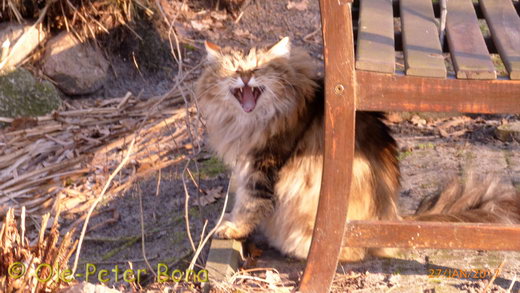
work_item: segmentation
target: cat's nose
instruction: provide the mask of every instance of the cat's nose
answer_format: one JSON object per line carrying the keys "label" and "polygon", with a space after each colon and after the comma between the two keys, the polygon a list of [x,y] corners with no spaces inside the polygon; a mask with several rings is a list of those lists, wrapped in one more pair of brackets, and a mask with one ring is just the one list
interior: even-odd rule
{"label": "cat's nose", "polygon": [[245,85],[247,85],[251,78],[251,73],[244,73],[246,74],[242,74],[240,77],[244,84]]}

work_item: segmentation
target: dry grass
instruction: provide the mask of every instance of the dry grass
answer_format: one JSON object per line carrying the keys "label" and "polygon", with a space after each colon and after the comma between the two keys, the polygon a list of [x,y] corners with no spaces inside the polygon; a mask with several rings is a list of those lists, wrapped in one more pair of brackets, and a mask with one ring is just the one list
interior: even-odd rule
{"label": "dry grass", "polygon": [[[73,0],[51,0],[35,1],[13,0],[1,0],[0,7],[0,21],[15,21],[22,22],[26,19],[36,19],[43,17],[44,24],[49,28],[72,31],[75,35],[81,39],[90,38],[96,39],[96,36],[101,33],[108,33],[109,30],[117,26],[125,26],[131,30],[128,25],[138,17],[143,16],[151,16],[154,12],[154,4],[152,0],[129,0],[107,1]],[[43,8],[48,5],[49,7],[48,12]]]}
{"label": "dry grass", "polygon": [[22,205],[26,207],[29,215],[44,214],[58,204],[69,213],[83,212],[91,206],[101,192],[111,173],[116,169],[123,158],[124,152],[128,144],[135,139],[135,144],[129,158],[129,162],[118,174],[106,192],[107,196],[126,191],[136,179],[183,160],[188,149],[192,148],[186,124],[193,122],[194,109],[180,106],[184,102],[180,87],[163,96],[141,100],[129,94],[121,98],[64,105],[63,109],[46,116],[34,118],[0,118],[0,121],[10,122],[10,127],[0,130],[0,202],[0,214],[4,215],[9,207],[16,207],[16,214],[20,214]]}
{"label": "dry grass", "polygon": [[[60,242],[59,240],[59,227],[58,223],[59,211],[56,214],[49,233],[45,233],[49,222],[50,214],[43,215],[39,236],[34,244],[30,244],[28,239],[24,236],[25,230],[25,214],[22,215],[21,220],[20,232],[15,218],[13,209],[9,209],[4,219],[0,232],[0,282],[0,289],[4,292],[45,292],[54,291],[60,288],[68,286],[68,283],[58,278],[55,273],[57,270],[62,271],[66,270],[66,265],[77,243],[72,239],[73,231],[67,232]],[[49,276],[50,270],[45,264],[52,266],[53,274]],[[39,281],[38,278],[43,279],[49,278],[49,281]]]}

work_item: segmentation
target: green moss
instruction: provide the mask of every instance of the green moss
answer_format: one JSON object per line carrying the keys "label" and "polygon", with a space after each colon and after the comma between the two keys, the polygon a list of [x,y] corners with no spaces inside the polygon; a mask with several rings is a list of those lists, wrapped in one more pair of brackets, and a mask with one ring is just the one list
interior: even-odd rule
{"label": "green moss", "polygon": [[420,188],[423,189],[433,188],[436,187],[436,184],[432,183],[424,183],[420,185]]}
{"label": "green moss", "polygon": [[171,241],[172,245],[175,245],[183,243],[186,239],[187,236],[185,231],[175,231],[171,236]]}
{"label": "green moss", "polygon": [[0,76],[0,116],[7,117],[38,116],[47,114],[58,108],[61,103],[57,89],[49,81],[39,81],[26,69],[21,68],[4,75]]}
{"label": "green moss", "polygon": [[[196,217],[200,216],[200,213],[198,208],[196,207],[190,207],[188,212],[189,212],[190,217],[191,216]],[[196,199],[193,200],[196,201]]]}
{"label": "green moss", "polygon": [[434,149],[435,147],[435,145],[431,142],[427,143],[421,143],[417,145],[418,148],[422,150],[427,149]]}
{"label": "green moss", "polygon": [[496,69],[497,73],[497,75],[502,76],[507,76],[508,74],[507,69],[506,71],[505,65],[502,61],[502,60],[498,54],[491,54],[492,61]]}
{"label": "green moss", "polygon": [[211,158],[203,162],[199,167],[199,169],[201,177],[205,178],[211,178],[216,176],[227,171],[227,169],[223,162],[218,159],[219,158],[212,157]]}
{"label": "green moss", "polygon": [[134,237],[125,243],[121,246],[117,247],[116,248],[111,250],[105,254],[100,258],[104,261],[105,261],[120,253],[122,251],[130,247],[136,243],[139,239],[140,241],[140,237],[136,236],[137,237]]}
{"label": "green moss", "polygon": [[412,154],[412,151],[406,151],[402,152],[399,152],[397,159],[400,161],[404,160],[404,159]]}
{"label": "green moss", "polygon": [[192,45],[187,43],[185,44],[184,45],[185,49],[189,51],[195,51],[196,49],[197,48]]}

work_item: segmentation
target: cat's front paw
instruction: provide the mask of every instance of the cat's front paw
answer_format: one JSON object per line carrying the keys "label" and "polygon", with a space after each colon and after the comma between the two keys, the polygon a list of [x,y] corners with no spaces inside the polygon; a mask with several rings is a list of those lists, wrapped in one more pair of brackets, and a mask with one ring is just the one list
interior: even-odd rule
{"label": "cat's front paw", "polygon": [[250,231],[243,226],[235,224],[233,221],[229,220],[230,217],[227,214],[226,216],[217,229],[214,235],[219,238],[232,239],[239,239],[246,238],[248,235]]}

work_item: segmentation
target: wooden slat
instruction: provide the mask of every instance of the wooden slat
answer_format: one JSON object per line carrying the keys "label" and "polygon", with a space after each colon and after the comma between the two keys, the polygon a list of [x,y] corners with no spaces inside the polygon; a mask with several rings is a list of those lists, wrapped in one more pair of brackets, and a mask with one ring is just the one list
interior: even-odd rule
{"label": "wooden slat", "polygon": [[451,56],[456,70],[457,78],[466,79],[496,79],[496,74],[495,69],[487,48],[479,26],[478,20],[473,5],[472,0],[449,0],[447,3],[447,37],[450,48]]}
{"label": "wooden slat", "polygon": [[520,225],[501,225],[466,223],[439,223],[435,222],[389,221],[382,222],[376,221],[352,221],[347,224],[345,232],[345,242],[348,247],[384,247],[417,248],[456,249],[495,250],[513,250],[520,251]]}
{"label": "wooden slat", "polygon": [[352,31],[351,8],[349,1],[327,0],[320,0],[320,6],[322,17],[322,25],[324,42],[325,78],[325,103],[323,175],[319,201],[312,241],[305,270],[301,280],[300,291],[305,293],[310,292],[328,292],[335,274],[344,232],[348,207],[347,203],[352,179],[352,166],[354,154],[355,116],[355,68],[354,47]]}
{"label": "wooden slat", "polygon": [[485,113],[493,114],[498,113],[520,113],[520,81],[516,80],[463,80],[450,78],[444,79],[437,79],[399,75],[392,75],[363,71],[357,71],[356,83],[358,88],[357,93],[357,109],[369,111],[415,111],[438,112]]}
{"label": "wooden slat", "polygon": [[392,0],[363,0],[360,4],[360,13],[357,43],[356,62],[356,69],[374,71],[380,72],[393,73],[395,69],[394,31],[392,4]]}
{"label": "wooden slat", "polygon": [[402,24],[402,33],[405,57],[406,74],[410,75],[430,77],[445,77],[447,73],[442,52],[431,0],[400,0],[400,8]]}
{"label": "wooden slat", "polygon": [[520,18],[516,12],[511,0],[481,0],[480,3],[496,46],[509,74],[511,79],[520,79]]}

